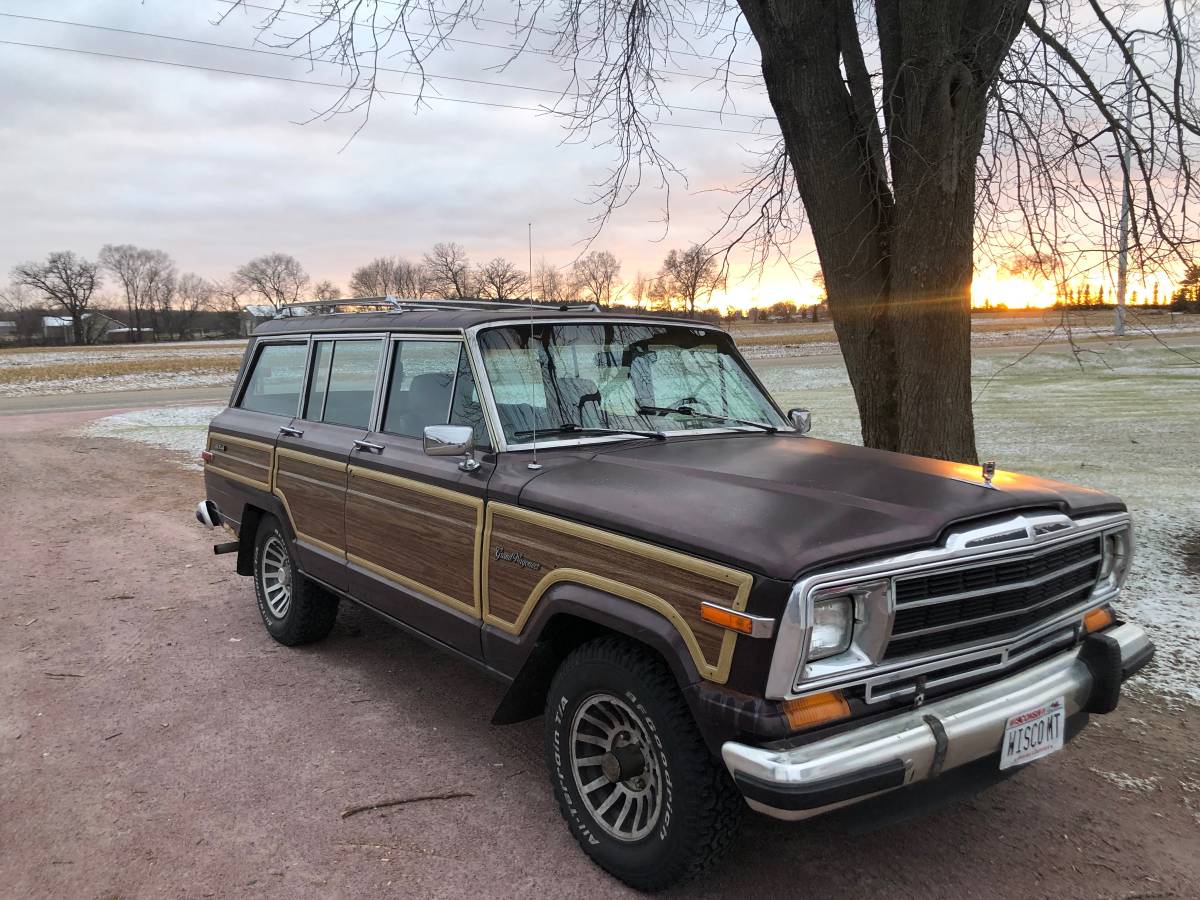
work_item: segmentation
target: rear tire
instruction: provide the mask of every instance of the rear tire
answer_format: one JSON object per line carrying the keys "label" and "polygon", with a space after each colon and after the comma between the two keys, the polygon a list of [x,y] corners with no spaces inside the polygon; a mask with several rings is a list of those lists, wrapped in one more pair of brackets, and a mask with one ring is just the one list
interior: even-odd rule
{"label": "rear tire", "polygon": [[260,521],[254,545],[253,576],[257,605],[266,629],[276,641],[289,647],[317,641],[327,636],[335,623],[339,598],[307,579],[296,567],[288,538],[276,518],[265,514]]}
{"label": "rear tire", "polygon": [[736,838],[745,805],[723,766],[711,755],[668,668],[659,657],[639,644],[617,638],[601,638],[579,647],[566,658],[553,679],[546,707],[546,754],[550,776],[562,815],[583,851],[602,868],[636,890],[657,891],[698,876],[721,857]]}

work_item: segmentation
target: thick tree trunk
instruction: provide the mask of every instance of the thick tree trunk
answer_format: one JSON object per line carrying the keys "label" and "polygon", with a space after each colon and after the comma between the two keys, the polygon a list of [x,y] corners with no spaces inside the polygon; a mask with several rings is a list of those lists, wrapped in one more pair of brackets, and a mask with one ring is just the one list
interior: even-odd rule
{"label": "thick tree trunk", "polygon": [[883,106],[888,138],[886,163],[871,82],[859,44],[851,0],[827,0],[799,3],[782,0],[741,0],[741,7],[760,46],[765,84],[782,132],[824,274],[830,310],[859,408],[864,444],[873,447],[967,462],[976,461],[970,374],[970,290],[973,268],[975,161],[983,136],[987,88],[1017,31],[1028,0],[945,0],[901,8],[895,0],[877,0],[880,50],[884,66]]}

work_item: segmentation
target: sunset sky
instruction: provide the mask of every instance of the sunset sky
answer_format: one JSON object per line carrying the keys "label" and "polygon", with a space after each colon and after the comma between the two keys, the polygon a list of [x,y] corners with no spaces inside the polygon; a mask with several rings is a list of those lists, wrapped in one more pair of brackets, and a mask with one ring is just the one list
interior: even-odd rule
{"label": "sunset sky", "polygon": [[[559,117],[522,109],[550,103],[567,78],[547,57],[529,54],[500,72],[510,40],[501,25],[483,25],[430,62],[429,105],[416,112],[412,97],[382,97],[361,133],[349,140],[361,118],[348,116],[306,124],[337,97],[340,74],[336,67],[299,62],[252,41],[263,12],[240,10],[218,28],[213,23],[228,4],[219,0],[79,0],[49,4],[36,0],[8,0],[0,11],[0,70],[5,112],[0,128],[0,209],[0,279],[15,264],[68,248],[93,259],[105,243],[132,243],[169,251],[182,270],[220,279],[249,258],[276,250],[297,256],[311,276],[345,286],[352,268],[382,254],[416,259],[436,241],[458,241],[477,262],[504,255],[522,267],[527,263],[526,225],[533,222],[534,257],[565,268],[583,249],[595,208],[585,203],[613,160],[603,134],[568,143]],[[757,56],[752,43],[735,49],[734,82],[727,105],[710,81],[716,37],[697,37],[694,57],[685,58],[662,86],[669,106],[657,131],[662,150],[687,177],[671,183],[670,227],[662,225],[665,194],[651,183],[612,218],[594,245],[619,257],[624,281],[656,272],[667,250],[707,239],[732,199],[725,190],[743,179],[755,153],[773,144],[775,131],[756,72]],[[728,294],[713,298],[719,306],[768,305],[779,300],[814,301],[816,256],[804,236],[792,248],[792,265],[774,264],[759,277],[746,276],[746,258],[735,259]],[[992,264],[977,274],[974,301],[1047,306],[1055,300],[1053,283],[1007,274]],[[418,87],[413,77],[393,71],[380,84],[402,94]],[[1144,301],[1152,288],[1135,277],[1131,286]],[[1108,282],[1108,272],[1091,272],[1093,290]],[[503,17],[509,5],[498,2],[492,15]]]}

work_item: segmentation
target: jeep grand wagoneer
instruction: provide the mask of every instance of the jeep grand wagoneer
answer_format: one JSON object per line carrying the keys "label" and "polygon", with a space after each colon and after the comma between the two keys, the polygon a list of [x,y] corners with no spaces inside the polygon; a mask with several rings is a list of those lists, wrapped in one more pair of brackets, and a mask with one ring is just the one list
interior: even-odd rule
{"label": "jeep grand wagoneer", "polygon": [[731,842],[744,806],[783,819],[802,819],[885,794],[939,791],[968,775],[991,780],[1061,748],[1093,715],[1116,707],[1122,681],[1149,660],[1153,649],[1141,627],[1121,622],[1114,604],[1131,562],[1134,543],[1125,506],[1112,496],[1066,484],[815,439],[804,411],[781,412],[723,331],[704,322],[499,304],[387,301],[371,312],[306,312],[269,321],[252,336],[229,408],[213,419],[204,456],[207,493],[197,517],[237,535],[215,549],[237,553],[237,572],[252,577],[259,611],[269,634],[285,645],[316,641],[330,632],[340,600],[359,604],[502,678],[509,686],[493,720],[502,724],[544,714],[547,765],[562,814],[585,854],[631,886],[655,890],[695,874]]}

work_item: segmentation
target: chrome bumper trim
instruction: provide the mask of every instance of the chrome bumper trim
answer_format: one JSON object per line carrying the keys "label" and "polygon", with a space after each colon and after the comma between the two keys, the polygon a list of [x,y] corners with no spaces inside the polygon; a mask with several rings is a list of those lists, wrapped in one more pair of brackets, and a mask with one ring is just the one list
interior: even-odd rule
{"label": "chrome bumper trim", "polygon": [[[729,741],[722,746],[722,757],[736,783],[739,779],[779,790],[780,794],[805,790],[807,785],[836,784],[892,766],[903,766],[903,774],[888,790],[928,780],[941,773],[998,752],[1006,723],[1012,716],[1055,697],[1064,696],[1068,717],[1087,709],[1093,690],[1093,673],[1081,657],[1082,648],[1078,646],[1013,675],[972,690],[809,744],[782,752]],[[1141,626],[1124,624],[1102,633],[1118,645],[1123,671],[1152,652],[1152,644]],[[883,791],[873,791],[845,800],[804,809],[781,809],[747,797],[750,807],[777,818],[795,820],[808,818],[867,798]]]}

